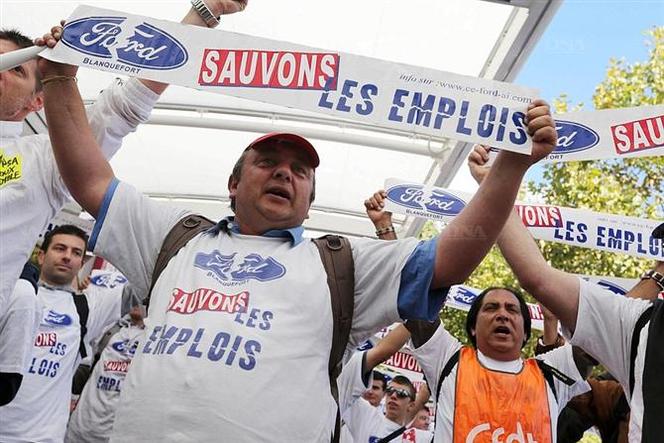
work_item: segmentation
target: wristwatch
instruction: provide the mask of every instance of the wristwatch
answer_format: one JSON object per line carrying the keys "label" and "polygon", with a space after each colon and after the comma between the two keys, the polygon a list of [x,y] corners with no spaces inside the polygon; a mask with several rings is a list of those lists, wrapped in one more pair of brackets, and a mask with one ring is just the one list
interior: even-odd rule
{"label": "wristwatch", "polygon": [[643,274],[641,277],[641,280],[650,279],[654,280],[663,292],[664,290],[664,276],[663,274],[651,269]]}
{"label": "wristwatch", "polygon": [[208,7],[203,0],[191,0],[191,4],[198,14],[203,20],[209,28],[214,28],[220,24],[220,16],[214,16],[210,9]]}

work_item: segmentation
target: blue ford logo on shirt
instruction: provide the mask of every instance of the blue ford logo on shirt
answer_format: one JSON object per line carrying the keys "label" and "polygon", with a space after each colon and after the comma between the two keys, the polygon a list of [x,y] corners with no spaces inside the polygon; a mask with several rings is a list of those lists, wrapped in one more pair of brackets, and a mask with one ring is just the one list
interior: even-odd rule
{"label": "blue ford logo on shirt", "polygon": [[122,26],[127,17],[88,17],[75,20],[65,26],[62,41],[67,46],[80,52],[90,55],[103,58],[111,58],[115,57],[120,61],[131,66],[159,70],[174,69],[186,63],[188,59],[188,54],[184,46],[167,33],[147,23],[143,23],[135,27],[132,34],[126,39],[117,37],[124,31]]}
{"label": "blue ford logo on shirt", "polygon": [[599,136],[595,131],[588,127],[578,123],[560,120],[556,120],[556,128],[558,135],[557,145],[552,154],[564,154],[582,151],[594,147],[599,141]]}
{"label": "blue ford logo on shirt", "polygon": [[49,310],[44,320],[46,323],[57,326],[67,326],[72,324],[72,319],[69,315],[65,314],[61,314],[53,310]]}
{"label": "blue ford logo on shirt", "polygon": [[106,273],[102,274],[98,274],[92,277],[91,278],[91,283],[96,286],[104,287],[112,289],[119,285],[125,284],[128,280],[123,276],[119,274],[113,273]]}
{"label": "blue ford logo on shirt", "polygon": [[407,185],[396,185],[388,189],[386,193],[389,200],[401,206],[414,209],[425,210],[435,214],[447,216],[454,216],[460,213],[467,203],[450,193],[436,189],[433,190],[430,196],[424,197],[423,185],[411,184]]}
{"label": "blue ford logo on shirt", "polygon": [[477,296],[475,293],[463,287],[459,287],[455,293],[454,291],[453,298],[454,300],[459,303],[470,306],[474,301]]}

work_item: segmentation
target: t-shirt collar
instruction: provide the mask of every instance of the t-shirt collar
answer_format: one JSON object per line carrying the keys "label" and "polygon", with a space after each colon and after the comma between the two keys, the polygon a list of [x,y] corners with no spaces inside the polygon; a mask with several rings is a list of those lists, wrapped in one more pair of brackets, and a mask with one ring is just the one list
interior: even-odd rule
{"label": "t-shirt collar", "polygon": [[[264,237],[279,238],[286,238],[290,240],[293,246],[296,246],[302,242],[304,238],[303,239],[304,228],[300,225],[295,227],[284,229],[275,229],[267,231],[260,236]],[[240,235],[239,226],[235,221],[232,215],[221,220],[218,225],[220,229],[227,232],[229,231]]]}
{"label": "t-shirt collar", "polygon": [[0,138],[19,138],[23,131],[23,122],[11,121],[0,121]]}

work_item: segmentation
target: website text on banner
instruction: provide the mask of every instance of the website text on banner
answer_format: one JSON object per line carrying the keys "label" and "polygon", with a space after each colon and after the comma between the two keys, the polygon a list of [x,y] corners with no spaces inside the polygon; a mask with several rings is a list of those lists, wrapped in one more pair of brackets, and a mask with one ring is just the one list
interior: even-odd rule
{"label": "website text on banner", "polygon": [[[518,203],[514,206],[534,238],[588,248],[625,254],[648,259],[664,260],[664,241],[651,236],[652,231],[662,222],[657,221],[556,206],[523,204]],[[391,177],[384,183],[387,196],[385,210],[435,220],[447,221],[455,217],[466,205],[471,198],[470,194],[405,182]],[[470,231],[467,235],[482,235]]]}
{"label": "website text on banner", "polygon": [[191,26],[87,6],[79,6],[68,20],[61,42],[54,50],[41,53],[44,57],[61,62],[193,88],[309,111],[322,113],[386,128],[398,129],[428,136],[447,137],[464,141],[482,143],[521,153],[530,153],[531,143],[524,120],[528,104],[538,95],[536,90],[496,81],[481,79],[349,54],[329,51],[251,36]]}
{"label": "website text on banner", "polygon": [[664,105],[659,105],[583,112],[575,112],[554,115],[558,137],[557,148],[544,160],[550,162],[643,157],[664,155]]}

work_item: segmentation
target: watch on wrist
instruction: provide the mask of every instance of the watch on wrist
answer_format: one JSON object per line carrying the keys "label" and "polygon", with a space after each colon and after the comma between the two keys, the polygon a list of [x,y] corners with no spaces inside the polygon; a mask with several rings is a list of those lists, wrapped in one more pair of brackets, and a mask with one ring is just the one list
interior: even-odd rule
{"label": "watch on wrist", "polygon": [[664,276],[663,274],[651,269],[643,274],[641,277],[641,280],[650,279],[654,280],[663,292],[664,290]]}
{"label": "watch on wrist", "polygon": [[208,27],[213,28],[220,24],[220,16],[214,16],[212,12],[208,7],[203,0],[191,0],[191,4],[198,14],[201,17]]}

